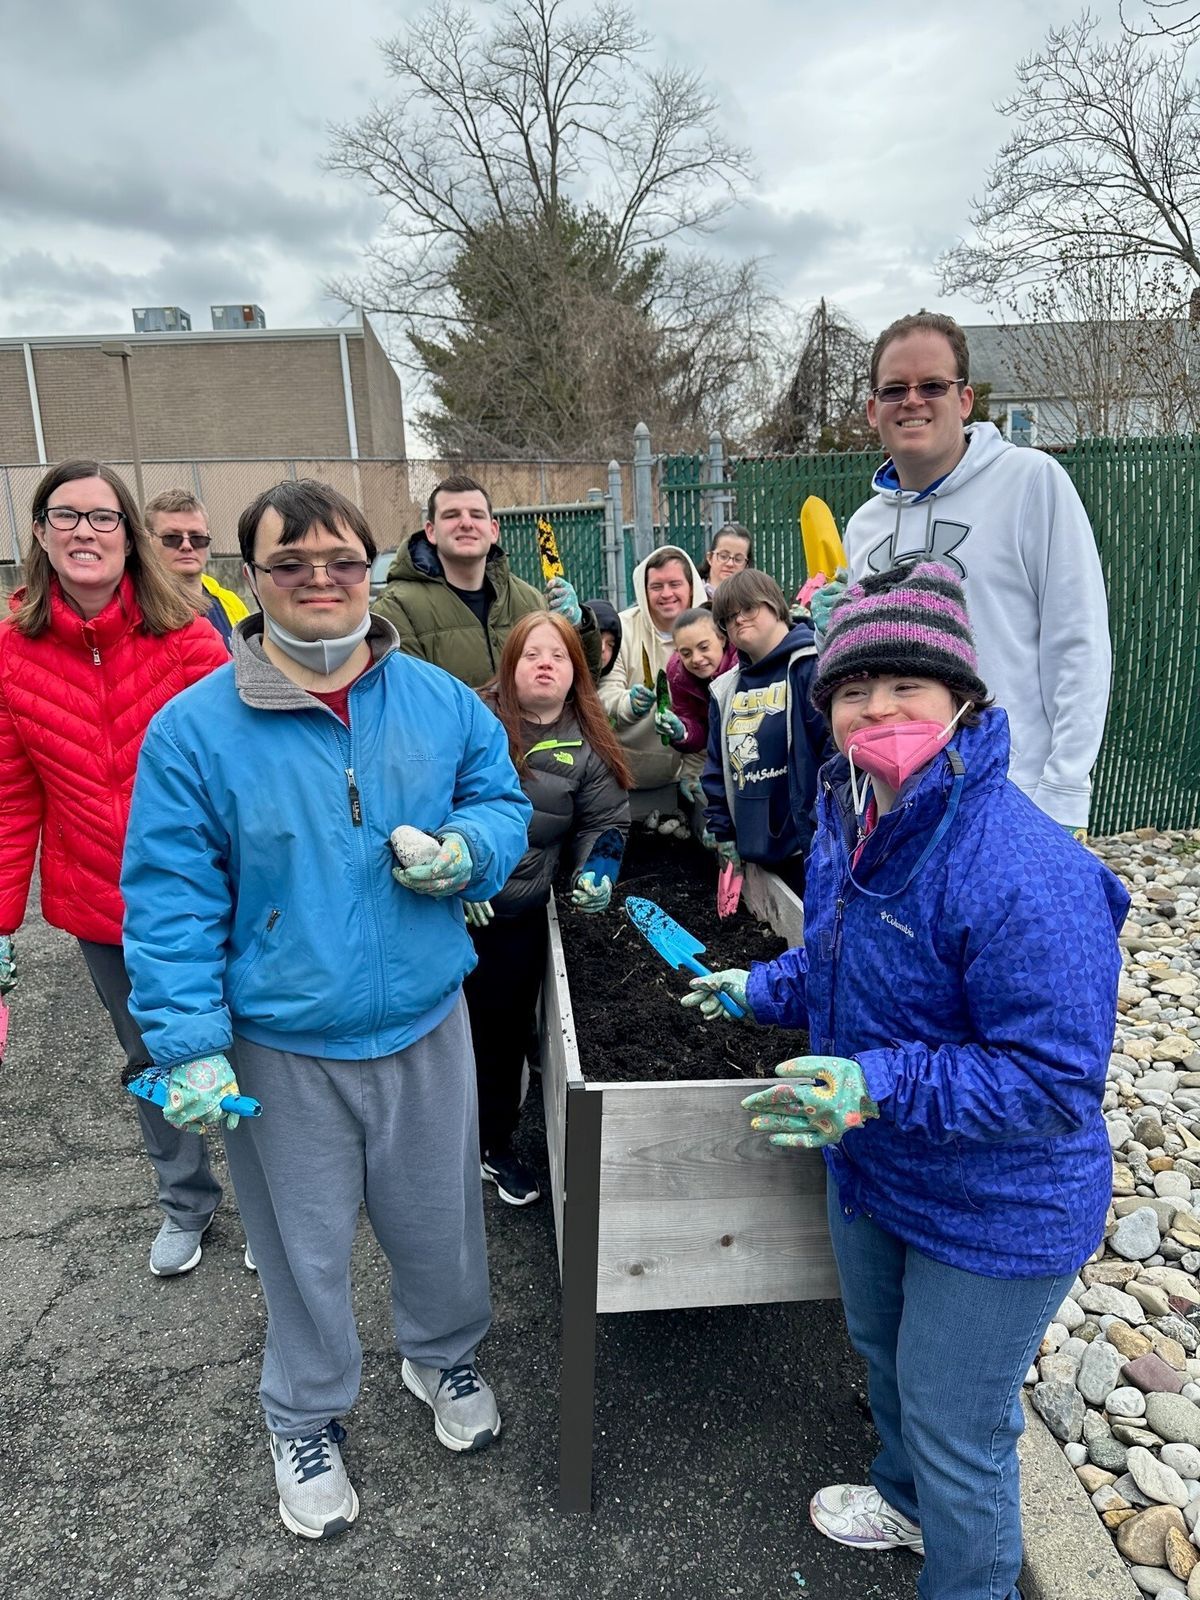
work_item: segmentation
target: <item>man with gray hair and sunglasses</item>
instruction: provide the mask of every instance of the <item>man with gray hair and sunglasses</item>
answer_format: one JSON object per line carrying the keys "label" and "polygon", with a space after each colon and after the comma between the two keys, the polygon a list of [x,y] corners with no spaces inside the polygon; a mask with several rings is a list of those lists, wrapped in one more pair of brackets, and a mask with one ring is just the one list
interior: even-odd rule
{"label": "man with gray hair and sunglasses", "polygon": [[222,586],[207,571],[212,539],[207,511],[202,501],[187,488],[170,488],[157,494],[147,501],[143,511],[144,524],[153,541],[161,564],[182,592],[213,625],[229,646],[233,626],[249,614],[248,608],[236,593]]}
{"label": "man with gray hair and sunglasses", "polygon": [[[1008,716],[1013,747],[1009,775],[1040,809],[1081,837],[1089,818],[1090,776],[1103,734],[1112,669],[1105,585],[1092,527],[1071,479],[1052,457],[1036,449],[1014,447],[990,421],[968,422],[974,403],[964,331],[947,315],[923,311],[894,321],[879,337],[872,352],[867,415],[889,457],[873,477],[874,498],[851,516],[844,541],[851,582],[908,562],[936,561],[961,577],[974,628],[981,675]],[[831,583],[813,599],[813,620],[820,632],[841,589]]]}
{"label": "man with gray hair and sunglasses", "polygon": [[[438,667],[402,653],[394,627],[368,611],[374,540],[360,509],[327,485],[303,479],[267,490],[240,516],[238,532],[247,583],[263,609],[234,628],[231,664],[213,674],[209,694],[179,697],[151,721],[139,759],[122,880],[132,1010],[167,1089],[166,1120],[201,1133],[225,1126],[227,1160],[269,1312],[260,1388],[283,1524],[309,1540],[334,1536],[355,1521],[359,1503],[342,1459],[340,1415],[356,1403],[363,1357],[351,1306],[350,1259],[361,1204],[391,1267],[395,1335],[404,1386],[432,1410],[436,1438],[451,1451],[481,1450],[500,1433],[500,1411],[474,1360],[491,1318],[479,1167],[475,1067],[461,981],[476,962],[460,902],[496,896],[525,851],[531,807],[521,791],[502,726],[471,690]],[[221,1102],[240,1093],[261,1102],[261,1117],[237,1119]]]}

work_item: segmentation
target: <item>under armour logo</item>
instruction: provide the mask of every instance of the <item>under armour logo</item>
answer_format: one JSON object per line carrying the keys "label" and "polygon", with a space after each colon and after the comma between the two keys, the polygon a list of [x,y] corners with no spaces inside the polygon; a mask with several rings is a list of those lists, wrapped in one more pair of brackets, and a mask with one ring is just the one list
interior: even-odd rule
{"label": "under armour logo", "polygon": [[933,561],[946,565],[964,579],[967,575],[964,564],[952,554],[966,539],[971,531],[971,525],[935,519],[927,529],[923,547],[916,550],[896,550],[897,535],[894,531],[872,548],[867,557],[867,569],[874,573],[881,573],[896,565],[907,565],[922,561]]}

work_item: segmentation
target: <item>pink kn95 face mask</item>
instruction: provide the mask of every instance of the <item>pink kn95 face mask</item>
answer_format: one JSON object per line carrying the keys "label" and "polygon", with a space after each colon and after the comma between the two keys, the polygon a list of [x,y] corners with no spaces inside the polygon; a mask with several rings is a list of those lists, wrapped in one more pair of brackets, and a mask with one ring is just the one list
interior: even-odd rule
{"label": "pink kn95 face mask", "polygon": [[[951,738],[958,720],[967,708],[965,702],[946,726],[930,720],[912,720],[859,730],[848,740],[845,752],[851,764],[852,785],[855,767],[898,792],[908,778],[934,758]],[[855,802],[857,806],[857,789],[855,785]]]}

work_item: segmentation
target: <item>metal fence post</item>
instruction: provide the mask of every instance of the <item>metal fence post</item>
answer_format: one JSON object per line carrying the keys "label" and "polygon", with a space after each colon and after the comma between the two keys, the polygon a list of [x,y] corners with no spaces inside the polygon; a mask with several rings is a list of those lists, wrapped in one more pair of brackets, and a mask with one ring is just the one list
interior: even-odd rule
{"label": "metal fence post", "polygon": [[718,430],[713,430],[709,435],[708,480],[712,486],[709,497],[710,527],[711,540],[715,538],[720,529],[732,520],[733,495],[730,489],[721,486],[726,483],[726,466],[722,436]]}
{"label": "metal fence post", "polygon": [[624,538],[623,489],[621,467],[615,459],[608,464],[608,489],[605,496],[606,518],[606,539],[605,546],[606,568],[606,592],[610,601],[618,611],[626,606]]}
{"label": "metal fence post", "polygon": [[650,554],[654,547],[653,463],[649,430],[645,422],[639,422],[634,429],[634,452],[633,475],[634,499],[634,545],[635,561],[640,562]]}

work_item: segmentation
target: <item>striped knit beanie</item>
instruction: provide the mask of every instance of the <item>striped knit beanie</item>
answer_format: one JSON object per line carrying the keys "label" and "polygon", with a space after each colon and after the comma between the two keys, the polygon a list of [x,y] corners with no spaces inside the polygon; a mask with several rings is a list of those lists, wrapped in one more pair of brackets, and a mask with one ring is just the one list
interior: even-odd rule
{"label": "striped knit beanie", "polygon": [[934,562],[895,566],[882,574],[870,575],[848,588],[831,610],[812,690],[812,701],[824,714],[836,688],[848,680],[883,675],[911,675],[935,679],[972,700],[986,701],[988,691],[978,675],[976,655],[961,584],[949,568]]}

